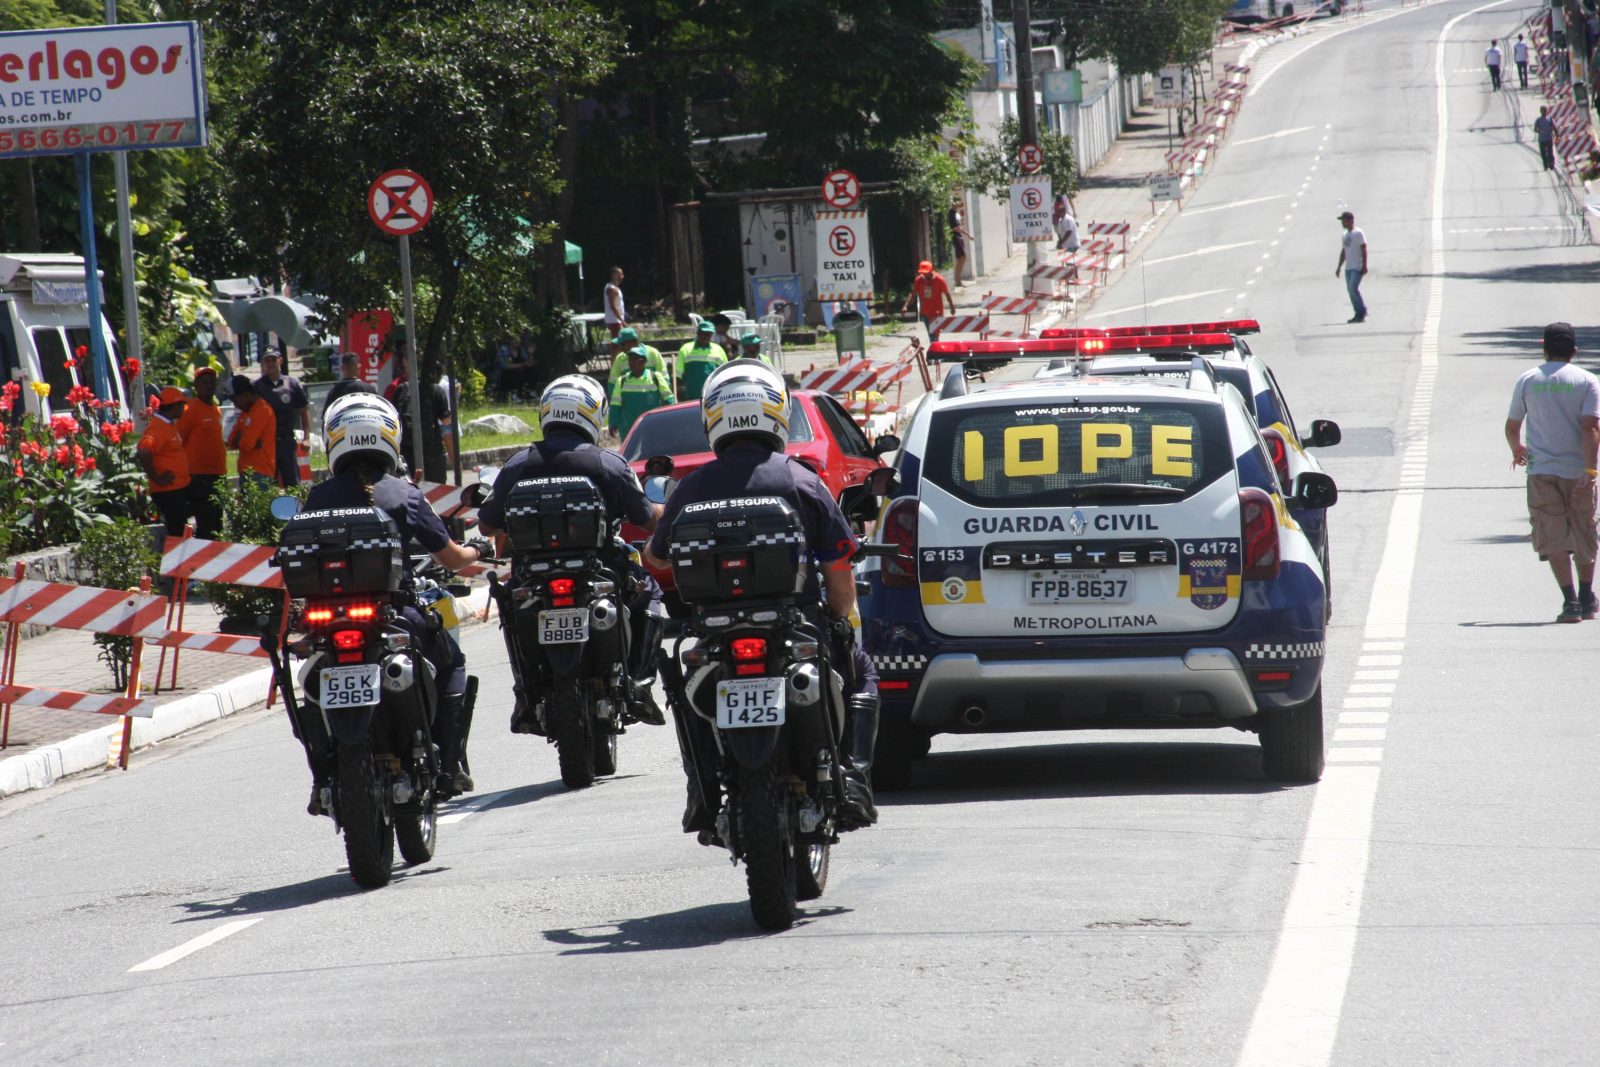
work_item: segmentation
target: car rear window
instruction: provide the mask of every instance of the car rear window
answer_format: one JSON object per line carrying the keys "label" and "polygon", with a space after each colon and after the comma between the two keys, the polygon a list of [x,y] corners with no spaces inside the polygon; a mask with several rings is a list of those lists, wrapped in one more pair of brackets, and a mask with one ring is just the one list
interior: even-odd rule
{"label": "car rear window", "polygon": [[[1232,453],[1220,407],[1202,402],[1138,400],[1129,403],[999,404],[957,409],[936,414],[930,427],[928,477],[942,488],[975,505],[1054,507],[1106,502],[1103,490],[1086,490],[1090,487],[1112,484],[1169,488],[1187,496],[1211,483],[1231,468]],[[1136,497],[1153,502],[1177,497]]]}
{"label": "car rear window", "polygon": [[[662,455],[670,456],[708,452],[710,448],[703,426],[701,410],[698,406],[649,412],[640,417],[624,446],[624,458],[630,461]],[[813,439],[812,429],[797,398],[791,396],[789,400],[789,443],[807,442]]]}

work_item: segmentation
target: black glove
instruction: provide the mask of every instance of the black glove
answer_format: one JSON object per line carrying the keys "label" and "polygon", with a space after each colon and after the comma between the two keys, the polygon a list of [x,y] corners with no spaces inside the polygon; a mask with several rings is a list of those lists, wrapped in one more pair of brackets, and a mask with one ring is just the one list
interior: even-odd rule
{"label": "black glove", "polygon": [[847,618],[829,618],[829,629],[831,637],[842,647],[847,649],[853,646],[855,639],[855,630]]}
{"label": "black glove", "polygon": [[495,549],[491,541],[485,538],[477,537],[466,542],[466,547],[475,549],[480,560],[494,559]]}

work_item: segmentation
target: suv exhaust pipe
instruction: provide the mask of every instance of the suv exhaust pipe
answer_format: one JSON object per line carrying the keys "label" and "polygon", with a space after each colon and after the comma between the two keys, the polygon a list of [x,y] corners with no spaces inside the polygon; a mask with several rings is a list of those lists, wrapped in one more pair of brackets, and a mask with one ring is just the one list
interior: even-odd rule
{"label": "suv exhaust pipe", "polygon": [[980,705],[972,705],[964,709],[961,716],[963,721],[967,726],[976,728],[983,725],[987,717],[987,709]]}

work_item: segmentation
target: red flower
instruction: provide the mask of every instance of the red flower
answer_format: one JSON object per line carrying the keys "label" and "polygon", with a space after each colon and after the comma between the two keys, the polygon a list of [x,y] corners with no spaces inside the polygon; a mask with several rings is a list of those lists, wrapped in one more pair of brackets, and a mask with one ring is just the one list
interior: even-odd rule
{"label": "red flower", "polygon": [[92,406],[98,402],[91,388],[81,385],[76,385],[69,390],[65,399],[69,405],[88,404]]}
{"label": "red flower", "polygon": [[54,454],[54,460],[57,465],[62,466],[66,466],[70,462],[71,454],[69,448],[64,445],[56,447]]}
{"label": "red flower", "polygon": [[126,359],[123,365],[123,369],[126,377],[130,379],[136,377],[141,372],[141,365],[139,360],[130,357]]}
{"label": "red flower", "polygon": [[79,365],[79,361],[75,359],[69,358],[63,361],[64,366],[69,369],[76,369]]}
{"label": "red flower", "polygon": [[51,420],[51,433],[58,440],[77,434],[81,427],[77,420],[72,415],[56,415]]}
{"label": "red flower", "polygon": [[88,457],[79,460],[76,465],[74,473],[76,477],[81,477],[88,472],[96,469],[96,460],[92,457]]}
{"label": "red flower", "polygon": [[14,403],[20,392],[20,384],[14,381],[9,381],[0,390],[0,412],[11,413]]}
{"label": "red flower", "polygon": [[87,345],[77,345],[74,351],[74,358],[81,360],[88,356],[89,350]]}
{"label": "red flower", "polygon": [[21,479],[25,477],[23,466],[21,460],[19,459],[14,462],[14,473],[16,478]]}

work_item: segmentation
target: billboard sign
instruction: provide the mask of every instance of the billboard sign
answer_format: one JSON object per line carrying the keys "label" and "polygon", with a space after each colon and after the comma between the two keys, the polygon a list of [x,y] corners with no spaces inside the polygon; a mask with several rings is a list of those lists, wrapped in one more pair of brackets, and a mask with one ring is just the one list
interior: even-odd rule
{"label": "billboard sign", "polygon": [[198,147],[207,144],[206,105],[200,34],[194,22],[134,24],[0,33],[0,158],[141,149]]}

